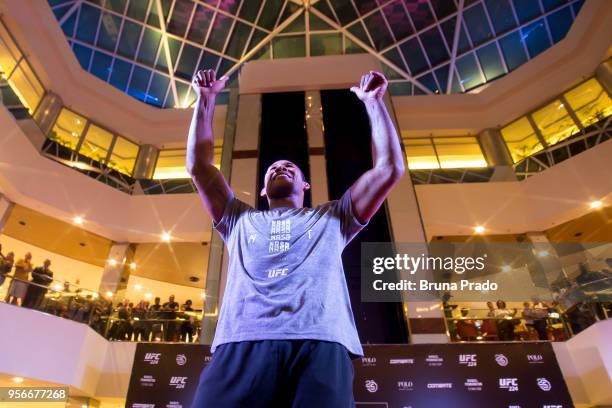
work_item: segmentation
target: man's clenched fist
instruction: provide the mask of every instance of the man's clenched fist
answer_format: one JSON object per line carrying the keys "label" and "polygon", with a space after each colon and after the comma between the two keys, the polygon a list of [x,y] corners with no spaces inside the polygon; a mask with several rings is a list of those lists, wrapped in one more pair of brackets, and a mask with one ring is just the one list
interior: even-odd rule
{"label": "man's clenched fist", "polygon": [[387,88],[388,84],[387,80],[381,72],[371,71],[369,73],[362,76],[359,87],[355,86],[350,88],[351,91],[356,94],[359,99],[365,103],[382,100]]}
{"label": "man's clenched fist", "polygon": [[192,86],[195,91],[199,97],[212,96],[216,95],[222,91],[228,78],[226,75],[217,80],[215,77],[215,70],[200,70],[193,78],[192,82]]}

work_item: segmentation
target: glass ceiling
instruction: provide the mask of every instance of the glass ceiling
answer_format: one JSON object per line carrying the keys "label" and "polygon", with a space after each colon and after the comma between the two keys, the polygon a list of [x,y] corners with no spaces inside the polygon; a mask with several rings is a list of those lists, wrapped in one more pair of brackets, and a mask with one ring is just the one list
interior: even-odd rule
{"label": "glass ceiling", "polygon": [[[360,53],[370,53],[379,59],[390,82],[390,91],[394,95],[442,94],[467,92],[510,72],[541,53],[566,36],[584,0],[47,0],[81,66],[92,74],[145,103],[162,108],[189,107],[196,97],[190,89],[190,78],[199,69],[214,68],[218,75],[231,73],[230,86],[236,85],[241,65],[248,60],[285,58]],[[220,102],[228,98],[226,92]]]}

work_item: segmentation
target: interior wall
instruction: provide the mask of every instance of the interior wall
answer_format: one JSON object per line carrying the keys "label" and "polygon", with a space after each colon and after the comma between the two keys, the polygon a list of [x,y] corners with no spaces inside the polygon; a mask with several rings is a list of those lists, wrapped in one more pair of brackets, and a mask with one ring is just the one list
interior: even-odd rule
{"label": "interior wall", "polygon": [[[62,281],[68,281],[73,284],[80,280],[79,286],[96,292],[101,282],[103,271],[103,267],[90,264],[49,251],[16,239],[2,233],[0,237],[3,255],[10,251],[15,252],[15,260],[22,258],[26,252],[31,252],[34,266],[41,266],[45,259],[51,259],[51,264],[50,269],[53,271],[55,280]],[[8,288],[3,288],[0,292],[0,298],[2,295]]]}

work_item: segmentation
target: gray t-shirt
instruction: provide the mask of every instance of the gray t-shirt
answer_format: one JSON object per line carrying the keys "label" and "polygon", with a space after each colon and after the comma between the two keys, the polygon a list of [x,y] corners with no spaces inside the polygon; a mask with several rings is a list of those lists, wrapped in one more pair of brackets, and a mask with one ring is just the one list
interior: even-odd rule
{"label": "gray t-shirt", "polygon": [[215,226],[227,245],[230,257],[228,271],[228,278],[212,348],[213,353],[218,345],[231,342],[266,340],[312,339],[341,343],[353,356],[362,356],[363,352],[355,325],[341,259],[342,250],[364,226],[353,215],[349,189],[340,200],[328,202],[314,208],[283,208],[266,211],[258,211],[236,198],[232,198],[225,209],[222,219]]}

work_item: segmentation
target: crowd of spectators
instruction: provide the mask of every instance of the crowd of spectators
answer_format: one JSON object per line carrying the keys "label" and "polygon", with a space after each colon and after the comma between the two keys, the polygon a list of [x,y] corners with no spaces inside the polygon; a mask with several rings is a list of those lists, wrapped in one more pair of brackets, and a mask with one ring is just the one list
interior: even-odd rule
{"label": "crowd of spectators", "polygon": [[165,341],[170,342],[174,341],[193,342],[197,335],[196,324],[197,315],[192,306],[192,301],[188,300],[182,305],[175,301],[175,296],[171,295],[166,303],[161,304],[161,298],[155,297],[153,305],[143,299],[135,305],[126,298],[114,308],[114,313],[107,336],[110,340],[157,341]]}
{"label": "crowd of spectators", "polygon": [[156,297],[151,305],[145,299],[135,304],[126,299],[113,306],[112,299],[107,299],[97,293],[84,290],[78,286],[78,279],[75,286],[66,281],[49,288],[53,280],[53,272],[50,268],[52,262],[46,258],[40,266],[34,267],[31,253],[26,253],[23,257],[16,260],[13,252],[4,253],[0,244],[0,286],[8,285],[7,293],[3,300],[13,305],[35,309],[61,317],[88,324],[96,331],[111,340],[156,341],[174,341],[193,342],[197,336],[197,314],[190,299],[180,306],[173,294],[163,305],[160,298]]}

